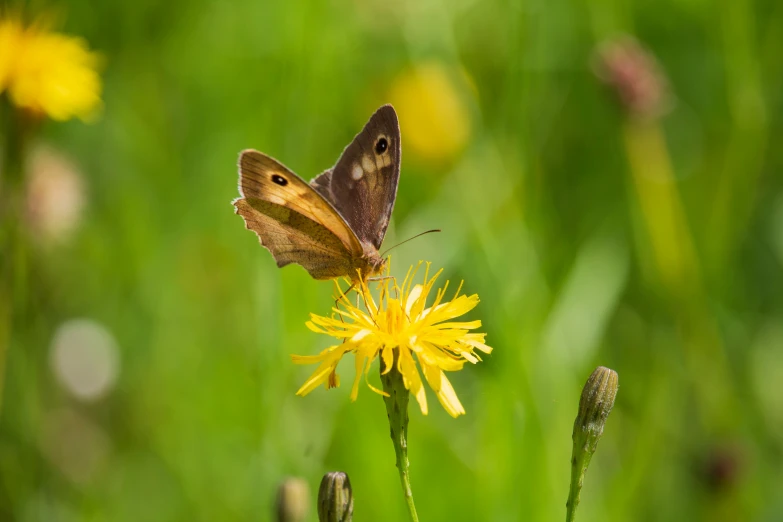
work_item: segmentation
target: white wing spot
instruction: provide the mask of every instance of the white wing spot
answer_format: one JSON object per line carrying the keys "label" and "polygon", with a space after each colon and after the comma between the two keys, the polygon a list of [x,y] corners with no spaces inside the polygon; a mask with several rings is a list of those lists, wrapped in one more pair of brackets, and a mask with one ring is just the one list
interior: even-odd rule
{"label": "white wing spot", "polygon": [[364,155],[362,159],[362,166],[364,170],[371,173],[375,172],[376,168],[376,164],[374,159],[369,155]]}
{"label": "white wing spot", "polygon": [[364,172],[361,166],[357,164],[354,164],[351,173],[351,175],[353,179],[358,181],[359,180],[363,177],[364,173]]}

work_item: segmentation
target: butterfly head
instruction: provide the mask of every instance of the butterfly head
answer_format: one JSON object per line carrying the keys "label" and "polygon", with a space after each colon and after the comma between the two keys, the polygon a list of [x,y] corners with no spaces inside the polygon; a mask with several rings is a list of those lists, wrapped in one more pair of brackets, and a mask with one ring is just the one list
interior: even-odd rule
{"label": "butterfly head", "polygon": [[386,258],[382,257],[378,250],[364,243],[363,267],[361,270],[361,274],[364,279],[380,274],[385,270],[387,261]]}

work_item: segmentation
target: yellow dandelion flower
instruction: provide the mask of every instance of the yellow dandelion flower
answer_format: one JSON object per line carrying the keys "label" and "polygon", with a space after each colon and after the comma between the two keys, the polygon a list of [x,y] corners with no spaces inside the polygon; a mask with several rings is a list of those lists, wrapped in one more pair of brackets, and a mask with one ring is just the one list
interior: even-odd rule
{"label": "yellow dandelion flower", "polygon": [[[312,314],[307,326],[313,331],[341,339],[342,343],[329,347],[316,356],[291,356],[296,364],[319,364],[317,369],[296,393],[302,397],[323,383],[329,388],[339,385],[336,367],[343,356],[352,352],[355,357],[356,374],[350,398],[356,400],[360,376],[368,374],[372,362],[377,358],[382,359],[382,375],[391,372],[395,361],[405,387],[416,399],[423,414],[428,414],[427,400],[420,371],[448,413],[454,417],[466,413],[444,372],[461,370],[465,362],[476,363],[481,359],[475,350],[489,354],[492,349],[484,343],[485,334],[470,332],[481,326],[481,321],[452,321],[473,309],[480,302],[477,295],[460,295],[461,285],[451,300],[444,300],[449,282],[436,291],[433,303],[427,307],[426,302],[442,269],[430,278],[428,263],[422,284],[412,285],[419,266],[410,268],[401,286],[394,278],[388,278],[379,283],[379,298],[377,304],[365,282],[361,282],[358,292],[365,307],[354,306],[342,291],[337,287],[338,306],[332,309],[336,313],[329,317]],[[367,382],[368,386],[378,394],[388,395]]]}
{"label": "yellow dandelion flower", "polygon": [[395,78],[390,87],[389,97],[399,112],[402,133],[405,137],[406,150],[411,151],[414,157],[429,163],[440,164],[453,160],[466,146],[471,134],[471,126],[468,97],[472,92],[470,79],[464,71],[451,69],[437,62],[425,62],[403,72]]}
{"label": "yellow dandelion flower", "polygon": [[66,120],[76,116],[86,120],[95,115],[101,105],[101,81],[97,71],[99,56],[91,51],[82,39],[48,31],[37,25],[25,27],[16,18],[2,18],[0,22],[0,93],[7,91],[11,102],[18,107],[46,115],[56,120]]}

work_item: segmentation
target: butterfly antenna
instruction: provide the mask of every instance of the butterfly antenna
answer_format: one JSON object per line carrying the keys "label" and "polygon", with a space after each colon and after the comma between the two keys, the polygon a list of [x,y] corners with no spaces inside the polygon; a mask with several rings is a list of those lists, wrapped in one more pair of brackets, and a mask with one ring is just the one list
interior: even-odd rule
{"label": "butterfly antenna", "polygon": [[397,247],[414,239],[427,234],[437,232],[441,232],[441,229],[433,229],[420,233],[401,242],[391,247],[384,251],[385,252],[380,255],[383,259],[388,252]]}

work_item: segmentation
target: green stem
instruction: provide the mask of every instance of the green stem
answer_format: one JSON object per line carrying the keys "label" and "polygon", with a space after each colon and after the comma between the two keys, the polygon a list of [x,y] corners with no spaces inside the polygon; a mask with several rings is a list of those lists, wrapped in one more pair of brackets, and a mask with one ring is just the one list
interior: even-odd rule
{"label": "green stem", "polygon": [[26,289],[23,282],[26,264],[22,223],[24,188],[23,162],[26,140],[29,129],[24,115],[18,112],[4,99],[0,97],[0,104],[4,113],[2,118],[5,135],[0,176],[0,251],[5,254],[0,262],[0,413],[2,409],[7,357],[11,339],[11,333],[15,314],[20,314],[24,303]]}
{"label": "green stem", "polygon": [[[586,472],[593,454],[591,451],[587,451],[588,440],[579,440],[575,437],[571,465],[571,478],[569,494],[567,502],[567,513],[566,522],[573,522],[575,519],[575,513],[580,501],[580,494],[583,484],[584,476]],[[578,444],[583,444],[582,448],[579,448]]]}
{"label": "green stem", "polygon": [[408,411],[409,391],[405,388],[402,376],[397,369],[398,364],[396,351],[392,369],[385,374],[380,374],[384,391],[390,395],[384,398],[390,427],[390,433],[395,450],[396,458],[396,463],[399,473],[401,485],[408,510],[412,522],[419,522],[413,499],[410,483],[407,444]]}

